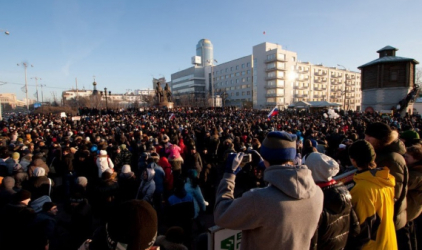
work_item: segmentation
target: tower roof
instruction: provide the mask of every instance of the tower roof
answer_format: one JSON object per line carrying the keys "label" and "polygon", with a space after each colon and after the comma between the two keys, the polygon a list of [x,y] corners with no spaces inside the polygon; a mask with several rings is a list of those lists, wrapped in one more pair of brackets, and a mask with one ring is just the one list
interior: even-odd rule
{"label": "tower roof", "polygon": [[387,45],[389,46],[386,46],[376,52],[379,53],[385,51],[390,51],[391,50],[398,51],[398,49],[394,47]]}

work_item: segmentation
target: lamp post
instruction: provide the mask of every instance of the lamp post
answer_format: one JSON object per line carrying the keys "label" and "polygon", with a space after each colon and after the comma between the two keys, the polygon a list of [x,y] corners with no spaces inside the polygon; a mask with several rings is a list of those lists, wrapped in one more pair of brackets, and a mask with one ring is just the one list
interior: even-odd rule
{"label": "lamp post", "polygon": [[[107,93],[107,89],[105,86],[104,91],[104,96],[106,103],[106,109],[108,112],[108,102],[107,98],[111,95],[111,91],[108,91]],[[103,91],[100,91],[100,95],[103,96]]]}
{"label": "lamp post", "polygon": [[44,84],[40,84],[41,90],[42,100],[41,104],[42,110],[43,112],[43,105],[44,107],[43,100],[43,87],[47,86]]}
{"label": "lamp post", "polygon": [[226,106],[225,102],[228,96],[228,93],[225,91],[224,91],[221,96],[222,96],[223,100],[223,108],[227,107]]}
{"label": "lamp post", "polygon": [[[25,72],[25,88],[26,98],[27,110],[29,110],[29,106],[28,93],[27,75],[27,70],[28,64],[25,62],[21,64],[24,66]],[[20,66],[20,64],[17,64],[17,66]],[[33,67],[32,63],[30,66]]]}
{"label": "lamp post", "polygon": [[211,60],[207,60],[207,62],[211,64],[211,88],[212,104],[213,109],[215,106],[214,88],[214,72],[213,70],[214,66],[213,62],[217,63],[219,62],[215,59]]}

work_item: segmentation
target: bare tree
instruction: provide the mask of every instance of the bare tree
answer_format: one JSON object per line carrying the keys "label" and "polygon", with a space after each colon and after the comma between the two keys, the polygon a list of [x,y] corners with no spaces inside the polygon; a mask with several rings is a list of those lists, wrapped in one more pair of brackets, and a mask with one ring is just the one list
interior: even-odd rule
{"label": "bare tree", "polygon": [[416,68],[415,80],[415,84],[419,86],[420,87],[422,87],[421,84],[422,86],[422,68]]}

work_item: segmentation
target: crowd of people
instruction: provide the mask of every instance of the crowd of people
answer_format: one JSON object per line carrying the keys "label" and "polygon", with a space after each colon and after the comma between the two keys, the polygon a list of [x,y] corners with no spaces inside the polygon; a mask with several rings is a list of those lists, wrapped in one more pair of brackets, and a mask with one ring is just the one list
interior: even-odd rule
{"label": "crowd of people", "polygon": [[[130,110],[100,110],[81,108],[78,116],[61,117],[55,114],[17,114],[0,121],[0,249],[153,249],[158,246],[162,249],[207,249],[207,218],[212,218],[218,226],[229,229],[242,230],[240,249],[393,249],[421,249],[422,217],[422,146],[420,140],[422,121],[419,115],[393,116],[341,111],[337,118],[330,118],[324,110],[312,112],[287,110],[270,117],[265,111],[232,108],[216,109],[191,108]],[[354,185],[350,191],[342,182],[337,182],[335,176],[354,171]]]}

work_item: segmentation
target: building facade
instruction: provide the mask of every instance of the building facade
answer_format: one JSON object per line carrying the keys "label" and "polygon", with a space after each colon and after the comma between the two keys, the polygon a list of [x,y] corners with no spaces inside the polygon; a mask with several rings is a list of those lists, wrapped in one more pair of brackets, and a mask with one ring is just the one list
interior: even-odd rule
{"label": "building facade", "polygon": [[[212,64],[203,66],[197,62],[205,63],[203,60],[192,60],[193,67],[171,74],[171,88],[174,94],[191,94],[196,97],[200,96],[210,100],[209,105],[215,105],[211,97],[219,96],[222,100],[223,105],[243,107],[252,107],[258,109],[278,107],[285,108],[292,103],[302,101],[326,101],[341,104],[343,108],[350,110],[360,110],[361,104],[360,73],[334,67],[328,67],[321,64],[312,64],[308,62],[299,62],[297,53],[283,49],[281,45],[266,42],[252,47],[252,54],[216,65]],[[201,39],[197,47],[204,41],[208,39]],[[207,58],[207,62],[214,62]]]}
{"label": "building facade", "polygon": [[415,87],[416,65],[419,63],[415,59],[396,56],[396,51],[399,50],[391,46],[387,46],[377,51],[379,58],[374,60],[359,67],[362,75],[362,109],[371,108],[376,111],[397,109],[404,112],[412,113],[413,109],[413,103],[406,101],[408,94],[410,94]]}

